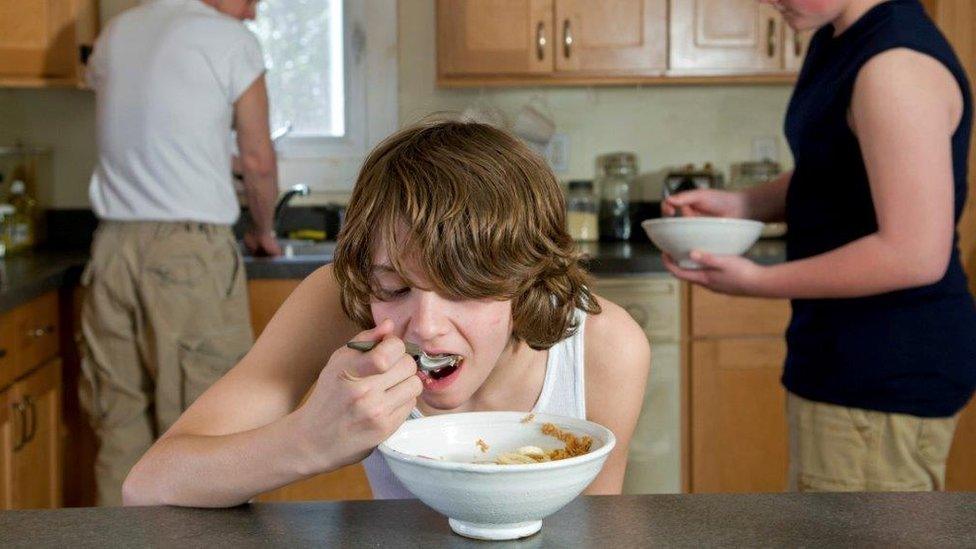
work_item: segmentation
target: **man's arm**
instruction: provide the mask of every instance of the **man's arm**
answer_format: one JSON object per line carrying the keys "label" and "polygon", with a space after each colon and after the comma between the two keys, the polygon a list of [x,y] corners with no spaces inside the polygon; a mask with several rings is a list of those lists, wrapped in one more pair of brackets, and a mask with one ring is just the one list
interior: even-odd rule
{"label": "man's arm", "polygon": [[273,209],[278,192],[276,156],[270,136],[268,96],[263,74],[238,98],[234,105],[234,116],[239,152],[239,160],[243,174],[243,181],[249,209],[253,224],[245,238],[245,242],[252,252],[270,255],[280,255],[281,251],[273,232]]}

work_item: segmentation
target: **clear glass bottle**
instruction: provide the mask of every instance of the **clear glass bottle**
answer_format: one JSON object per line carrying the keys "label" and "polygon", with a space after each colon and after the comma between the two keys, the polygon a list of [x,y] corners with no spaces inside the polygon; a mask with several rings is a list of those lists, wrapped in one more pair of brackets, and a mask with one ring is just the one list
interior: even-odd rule
{"label": "clear glass bottle", "polygon": [[10,239],[10,229],[12,225],[13,217],[15,210],[13,206],[9,204],[0,204],[0,258],[4,257],[6,254]]}
{"label": "clear glass bottle", "polygon": [[566,204],[567,214],[566,222],[568,232],[574,240],[582,242],[595,241],[599,240],[598,206],[593,190],[593,182],[588,180],[577,180],[568,182],[567,200]]}
{"label": "clear glass bottle", "polygon": [[630,195],[637,173],[637,162],[636,155],[632,153],[610,153],[597,158],[598,177],[597,182],[600,194],[599,219],[600,239],[604,241],[625,241],[630,239],[631,233],[630,208]]}
{"label": "clear glass bottle", "polygon": [[34,246],[36,228],[35,224],[36,214],[36,202],[27,194],[25,185],[23,181],[17,180],[10,185],[10,204],[14,207],[14,212],[10,221],[8,251],[16,251]]}

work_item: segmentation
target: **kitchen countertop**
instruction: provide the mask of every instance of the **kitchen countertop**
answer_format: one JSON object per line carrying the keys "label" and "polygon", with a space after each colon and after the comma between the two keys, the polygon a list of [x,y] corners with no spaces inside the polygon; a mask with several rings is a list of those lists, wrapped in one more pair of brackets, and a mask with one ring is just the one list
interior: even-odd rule
{"label": "kitchen countertop", "polygon": [[[958,547],[976,547],[976,493],[793,493],[789,494],[721,494],[581,497],[545,521],[541,533],[517,543],[489,545],[529,547],[640,547],[652,546],[717,547]],[[284,503],[255,504],[229,509],[196,509],[165,507],[99,508],[0,512],[0,547],[294,547],[298,546],[355,547],[489,547],[487,543],[470,540],[451,533],[446,519],[416,500]]]}
{"label": "kitchen countertop", "polygon": [[[87,251],[40,250],[22,254],[12,255],[0,260],[0,312],[4,312],[45,293],[77,282],[88,255]],[[583,253],[589,257],[588,268],[597,277],[636,276],[666,273],[659,250],[650,243],[585,243],[580,246]],[[311,255],[307,256],[268,258],[245,257],[248,279],[292,279],[303,278],[332,259],[330,255]],[[761,240],[746,255],[761,264],[773,264],[785,261],[785,243],[781,240]]]}
{"label": "kitchen countertop", "polygon": [[4,312],[18,306],[50,291],[56,290],[63,286],[76,283],[79,279],[84,265],[89,255],[87,251],[40,250],[0,258],[0,312]]}
{"label": "kitchen countertop", "polygon": [[[580,243],[580,249],[589,258],[587,264],[591,273],[598,277],[621,276],[640,276],[650,274],[662,274],[667,272],[663,264],[660,250],[649,243]],[[319,267],[331,261],[331,256],[294,256],[296,257],[261,258],[245,257],[249,278],[304,278]],[[775,264],[785,261],[785,241],[776,239],[759,241],[746,255],[760,264]]]}

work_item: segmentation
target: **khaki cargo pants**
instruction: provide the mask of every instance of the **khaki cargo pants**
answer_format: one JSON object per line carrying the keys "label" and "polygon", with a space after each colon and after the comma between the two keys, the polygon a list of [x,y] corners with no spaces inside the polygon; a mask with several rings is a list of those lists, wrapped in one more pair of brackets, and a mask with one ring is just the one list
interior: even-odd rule
{"label": "khaki cargo pants", "polygon": [[787,401],[790,437],[789,489],[796,491],[926,491],[945,490],[946,462],[952,442],[958,416],[946,418],[928,418],[866,410],[813,401],[788,393]]}
{"label": "khaki cargo pants", "polygon": [[130,469],[152,444],[202,392],[231,368],[249,350],[252,341],[244,266],[230,227],[195,223],[169,222],[101,222],[92,245],[92,257],[81,279],[86,291],[82,312],[82,357],[81,402],[86,409],[100,442],[95,466],[99,505],[121,505],[121,486]]}

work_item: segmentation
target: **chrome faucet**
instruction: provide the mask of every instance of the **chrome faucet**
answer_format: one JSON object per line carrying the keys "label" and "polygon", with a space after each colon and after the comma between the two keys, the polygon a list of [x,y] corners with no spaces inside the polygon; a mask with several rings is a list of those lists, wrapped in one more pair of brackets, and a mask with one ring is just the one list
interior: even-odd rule
{"label": "chrome faucet", "polygon": [[278,231],[280,220],[283,212],[292,198],[297,195],[301,196],[305,196],[309,195],[310,191],[309,187],[305,184],[297,184],[292,186],[279,197],[274,210],[273,225],[276,232]]}

